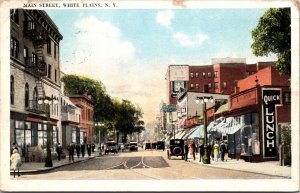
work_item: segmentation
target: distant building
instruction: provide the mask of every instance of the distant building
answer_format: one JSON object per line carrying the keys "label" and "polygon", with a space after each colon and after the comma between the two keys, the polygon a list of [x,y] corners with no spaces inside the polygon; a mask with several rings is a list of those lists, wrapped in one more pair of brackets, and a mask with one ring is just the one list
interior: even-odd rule
{"label": "distant building", "polygon": [[[54,22],[50,18],[45,11],[39,10],[33,10],[11,9],[10,12],[10,99],[10,116],[11,122],[10,136],[11,145],[14,141],[22,150],[23,156],[28,156],[27,147],[32,147],[41,146],[45,147],[47,139],[47,117],[45,113],[45,104],[38,104],[38,99],[44,99],[48,97],[55,98],[58,102],[60,99],[60,70],[59,59],[60,55],[59,43],[63,38]],[[53,100],[50,106],[51,142],[51,146],[55,146],[57,142],[61,142],[61,128],[60,123],[61,113],[61,108],[60,103],[55,104]]]}
{"label": "distant building", "polygon": [[176,104],[178,94],[183,91],[216,93],[225,94],[230,94],[233,92],[237,82],[238,81],[245,78],[250,75],[255,73],[259,70],[269,66],[274,65],[274,62],[259,62],[255,64],[246,64],[246,60],[243,58],[214,58],[211,65],[196,66],[184,65],[177,65],[173,64],[168,67],[166,75],[167,91],[167,104]]}

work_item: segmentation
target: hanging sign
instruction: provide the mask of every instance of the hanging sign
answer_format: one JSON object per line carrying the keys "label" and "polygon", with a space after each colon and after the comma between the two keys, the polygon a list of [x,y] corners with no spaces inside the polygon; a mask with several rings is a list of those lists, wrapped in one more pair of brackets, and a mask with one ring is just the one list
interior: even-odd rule
{"label": "hanging sign", "polygon": [[161,109],[162,112],[173,112],[177,111],[177,109],[176,105],[163,105]]}
{"label": "hanging sign", "polygon": [[277,124],[276,105],[282,104],[281,103],[280,95],[281,91],[280,88],[262,88],[262,110],[263,142],[263,156],[266,158],[272,158],[276,157],[277,151],[277,143],[276,145],[277,138],[276,133],[277,135]]}

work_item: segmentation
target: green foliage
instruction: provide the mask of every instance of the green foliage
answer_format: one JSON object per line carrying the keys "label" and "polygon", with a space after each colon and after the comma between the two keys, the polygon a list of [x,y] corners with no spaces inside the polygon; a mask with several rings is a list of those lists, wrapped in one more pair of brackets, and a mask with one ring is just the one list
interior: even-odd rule
{"label": "green foliage", "polygon": [[289,75],[291,74],[291,25],[290,8],[272,8],[265,12],[265,13],[260,19],[258,25],[252,32],[252,37],[254,41],[252,45],[251,44],[252,52],[257,56],[268,56],[268,54],[273,53],[277,55],[278,59],[276,63],[276,68],[282,73]]}
{"label": "green foliage", "polygon": [[280,143],[283,144],[283,153],[284,151],[283,157],[284,161],[284,165],[291,165],[291,130],[290,128],[285,126],[286,127],[281,127],[279,131],[280,131]]}

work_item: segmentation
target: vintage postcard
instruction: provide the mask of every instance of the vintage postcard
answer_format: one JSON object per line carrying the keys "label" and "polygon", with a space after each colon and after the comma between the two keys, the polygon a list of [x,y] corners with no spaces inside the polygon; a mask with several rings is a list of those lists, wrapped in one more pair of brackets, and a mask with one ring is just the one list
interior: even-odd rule
{"label": "vintage postcard", "polygon": [[178,0],[150,1],[97,0],[63,1],[33,0],[15,1],[5,0],[0,3],[1,12],[0,83],[1,191],[216,191],[299,191],[299,1],[212,1]]}

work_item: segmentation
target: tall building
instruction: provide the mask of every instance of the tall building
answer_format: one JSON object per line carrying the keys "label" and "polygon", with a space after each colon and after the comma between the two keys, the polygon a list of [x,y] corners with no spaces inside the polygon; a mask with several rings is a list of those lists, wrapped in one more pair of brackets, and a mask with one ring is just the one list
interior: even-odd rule
{"label": "tall building", "polygon": [[259,70],[274,64],[274,62],[259,62],[255,64],[246,64],[246,60],[243,58],[213,58],[211,65],[198,66],[182,65],[169,65],[166,76],[167,90],[167,99],[169,104],[176,104],[178,94],[183,91],[199,92],[218,93],[225,94],[229,94],[233,93],[237,82],[238,81],[245,78],[250,75],[255,73]]}
{"label": "tall building", "polygon": [[57,27],[45,11],[39,10],[32,10],[12,9],[10,13],[10,65],[10,131],[11,135],[10,139],[11,143],[16,142],[21,149],[24,156],[28,147],[39,146],[45,147],[47,139],[47,119],[45,105],[41,99],[56,99],[51,101],[50,110],[51,140],[51,145],[54,146],[57,142],[61,142],[61,129],[60,125],[61,109],[60,103],[55,103],[60,100],[60,85],[59,44],[63,37],[60,33]]}

